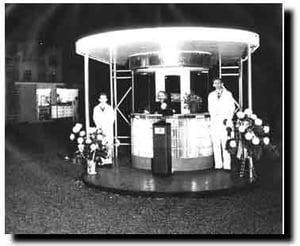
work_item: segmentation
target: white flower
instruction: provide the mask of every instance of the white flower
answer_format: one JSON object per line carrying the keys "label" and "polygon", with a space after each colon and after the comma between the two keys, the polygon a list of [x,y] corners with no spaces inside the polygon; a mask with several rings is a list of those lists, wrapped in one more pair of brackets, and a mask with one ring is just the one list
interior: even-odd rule
{"label": "white flower", "polygon": [[80,123],[76,123],[75,126],[76,127],[80,129],[81,129],[83,125]]}
{"label": "white flower", "polygon": [[96,144],[91,144],[91,146],[90,147],[92,151],[95,151],[97,148]]}
{"label": "white flower", "polygon": [[239,126],[238,130],[240,130],[238,131],[242,133],[245,132],[246,128],[246,127],[242,125],[240,126]]}
{"label": "white flower", "polygon": [[260,119],[255,119],[255,125],[260,126],[262,125],[262,120]]}
{"label": "white flower", "polygon": [[269,133],[270,131],[270,127],[269,126],[265,126],[263,127],[264,133]]}
{"label": "white flower", "polygon": [[258,137],[253,137],[252,142],[252,144],[257,145],[258,145],[260,141]]}
{"label": "white flower", "polygon": [[267,145],[270,143],[270,138],[268,137],[264,137],[263,140],[264,144]]}
{"label": "white flower", "polygon": [[81,130],[83,131],[80,131],[79,135],[82,137],[85,136],[85,131]]}
{"label": "white flower", "polygon": [[93,141],[89,138],[86,139],[86,144],[91,144],[92,142]]}
{"label": "white flower", "polygon": [[243,119],[245,117],[245,113],[241,111],[238,111],[240,112],[236,112],[238,113],[236,114],[239,119]]}
{"label": "white flower", "polygon": [[70,140],[73,141],[75,139],[75,135],[72,133],[70,136]]}
{"label": "white flower", "polygon": [[78,133],[81,129],[82,128],[82,124],[78,123],[76,123],[76,125],[72,128],[74,129],[72,129],[74,133]]}
{"label": "white flower", "polygon": [[97,140],[100,140],[100,142],[103,138],[104,137],[100,134],[97,135]]}
{"label": "white flower", "polygon": [[229,146],[232,148],[235,148],[237,146],[236,141],[232,140],[229,142]]}
{"label": "white flower", "polygon": [[251,114],[249,117],[254,120],[258,119],[257,115],[255,114]]}
{"label": "white flower", "polygon": [[247,115],[251,115],[252,114],[252,110],[248,108],[246,109],[245,109],[244,113]]}
{"label": "white flower", "polygon": [[84,145],[83,144],[79,144],[78,146],[78,150],[81,152],[85,151],[84,150]]}
{"label": "white flower", "polygon": [[81,144],[84,142],[83,138],[81,137],[80,136],[77,140],[78,143]]}
{"label": "white flower", "polygon": [[167,108],[167,104],[166,103],[162,103],[161,106],[162,111],[163,110]]}
{"label": "white flower", "polygon": [[245,139],[247,140],[251,140],[254,136],[253,137],[253,133],[249,132],[248,131],[245,135]]}

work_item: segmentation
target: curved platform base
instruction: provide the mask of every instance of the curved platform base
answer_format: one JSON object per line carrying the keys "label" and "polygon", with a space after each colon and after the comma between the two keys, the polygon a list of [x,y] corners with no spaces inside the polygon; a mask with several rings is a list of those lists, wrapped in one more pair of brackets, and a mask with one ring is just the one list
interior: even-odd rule
{"label": "curved platform base", "polygon": [[223,170],[214,170],[214,169],[190,172],[176,172],[170,176],[159,176],[153,175],[150,171],[133,168],[130,162],[123,161],[123,162],[118,161],[117,163],[112,166],[99,168],[96,175],[91,175],[83,174],[83,180],[86,185],[108,191],[125,194],[134,195],[166,196],[181,195],[203,195],[209,193],[215,193],[221,191],[233,191],[247,186],[252,183],[246,178],[240,178],[237,173]]}
{"label": "curved platform base", "polygon": [[[172,158],[172,169],[175,171],[192,171],[209,169],[213,168],[213,156],[210,156],[206,157],[190,158],[180,159]],[[152,158],[141,157],[132,155],[131,160],[132,158],[132,166],[139,169],[150,170],[151,170],[151,166]]]}

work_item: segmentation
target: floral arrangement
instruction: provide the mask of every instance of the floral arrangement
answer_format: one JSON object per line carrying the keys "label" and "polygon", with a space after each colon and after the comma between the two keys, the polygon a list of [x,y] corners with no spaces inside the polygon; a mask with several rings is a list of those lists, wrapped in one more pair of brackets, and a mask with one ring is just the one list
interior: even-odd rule
{"label": "floral arrangement", "polygon": [[232,121],[225,121],[224,123],[226,127],[228,135],[228,139],[226,144],[226,148],[230,154],[235,155],[239,160],[244,160],[248,157],[252,157],[256,160],[260,159],[264,150],[276,152],[276,147],[270,143],[270,136],[269,138],[270,130],[270,126],[264,123],[257,115],[252,113],[251,109],[246,109],[244,112],[240,111],[235,114]]}
{"label": "floral arrangement", "polygon": [[203,101],[201,97],[193,93],[187,94],[187,92],[184,96],[184,104],[186,104],[191,111],[195,110],[196,112],[199,108],[200,110],[201,105]]}
{"label": "floral arrangement", "polygon": [[97,128],[90,127],[88,131],[88,135],[83,129],[82,131],[82,124],[78,123],[75,123],[77,124],[73,127],[72,132],[70,135],[70,140],[75,142],[76,140],[78,150],[75,152],[75,156],[82,158],[88,161],[92,161],[98,164],[102,163],[104,158],[108,157],[108,153],[107,146],[108,142],[103,133],[100,129],[95,129]]}

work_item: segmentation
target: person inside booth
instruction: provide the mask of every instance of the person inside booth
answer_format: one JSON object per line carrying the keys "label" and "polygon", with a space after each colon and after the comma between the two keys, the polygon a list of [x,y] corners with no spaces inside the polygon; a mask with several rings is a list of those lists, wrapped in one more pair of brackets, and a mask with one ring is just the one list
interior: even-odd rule
{"label": "person inside booth", "polygon": [[171,103],[169,95],[164,91],[159,91],[157,97],[159,101],[154,106],[154,113],[161,114],[164,116],[166,116],[173,115],[174,111],[171,106]]}

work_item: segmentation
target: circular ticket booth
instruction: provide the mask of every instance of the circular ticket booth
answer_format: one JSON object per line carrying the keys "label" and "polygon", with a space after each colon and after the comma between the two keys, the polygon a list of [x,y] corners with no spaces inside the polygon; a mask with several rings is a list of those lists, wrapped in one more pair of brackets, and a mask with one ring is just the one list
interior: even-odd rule
{"label": "circular ticket booth", "polygon": [[[151,161],[153,157],[153,141],[152,124],[162,119],[162,115],[156,114],[151,109],[151,105],[157,101],[156,95],[160,91],[167,91],[175,108],[175,114],[166,118],[166,122],[171,123],[171,143],[172,167],[174,171],[188,171],[208,169],[213,167],[213,156],[212,143],[210,135],[210,119],[207,109],[207,96],[209,92],[209,77],[213,71],[219,77],[231,76],[236,77],[238,88],[238,96],[237,100],[240,108],[243,108],[243,64],[247,59],[248,77],[247,81],[248,101],[248,107],[252,109],[251,74],[251,55],[259,46],[259,34],[243,30],[220,28],[190,27],[167,27],[165,28],[149,28],[114,31],[87,36],[76,42],[76,52],[85,57],[86,129],[89,125],[88,94],[88,60],[93,59],[108,64],[110,68],[110,91],[111,105],[115,108],[116,117],[119,113],[130,126],[130,137],[132,163],[134,167],[142,169],[151,169]],[[187,111],[184,97],[192,92],[201,97],[204,101],[202,109],[194,113]],[[131,93],[131,118],[129,119],[120,111],[120,105]],[[130,81],[128,89],[123,95],[118,95],[118,84],[126,80]],[[114,127],[115,138],[120,139],[127,137],[118,135],[118,120]]]}
{"label": "circular ticket booth", "polygon": [[[135,109],[131,119],[131,143],[132,163],[134,167],[151,170],[151,163],[153,156],[153,124],[161,120],[162,116],[155,113],[151,106],[157,99],[155,95],[160,91],[165,91],[169,94],[171,103],[173,104],[174,115],[165,117],[166,122],[171,123],[171,145],[172,167],[173,171],[187,171],[207,169],[213,167],[213,159],[212,144],[210,134],[209,116],[206,112],[205,108],[200,111],[192,113],[187,109],[184,100],[184,95],[188,94],[192,91],[197,94],[201,94],[204,101],[207,96],[208,82],[208,72],[212,65],[210,52],[198,51],[178,51],[174,49],[170,49],[159,52],[151,52],[131,55],[129,58],[129,68],[134,71],[135,79]],[[197,73],[199,78],[191,79],[191,73]],[[149,113],[144,113],[144,109],[146,108]],[[147,77],[147,80],[141,78],[142,76]]]}

